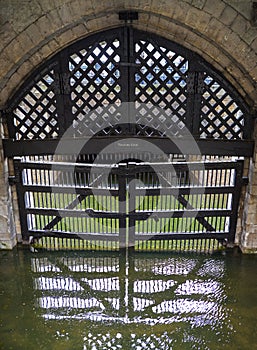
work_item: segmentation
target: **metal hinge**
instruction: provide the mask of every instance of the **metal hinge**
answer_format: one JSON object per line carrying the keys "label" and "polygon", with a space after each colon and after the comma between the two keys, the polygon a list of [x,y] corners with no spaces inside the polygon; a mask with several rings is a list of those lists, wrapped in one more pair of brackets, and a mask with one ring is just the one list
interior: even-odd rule
{"label": "metal hinge", "polygon": [[121,11],[117,14],[119,14],[119,20],[123,20],[127,22],[128,21],[132,22],[134,20],[138,20],[138,12],[136,11]]}
{"label": "metal hinge", "polygon": [[9,176],[8,179],[9,185],[12,186],[13,186],[20,182],[18,177],[14,175],[13,176]]}
{"label": "metal hinge", "polygon": [[249,178],[247,177],[242,177],[242,184],[246,186],[247,185],[249,184]]}
{"label": "metal hinge", "polygon": [[2,123],[6,123],[7,121],[7,111],[5,110],[0,110],[0,120]]}

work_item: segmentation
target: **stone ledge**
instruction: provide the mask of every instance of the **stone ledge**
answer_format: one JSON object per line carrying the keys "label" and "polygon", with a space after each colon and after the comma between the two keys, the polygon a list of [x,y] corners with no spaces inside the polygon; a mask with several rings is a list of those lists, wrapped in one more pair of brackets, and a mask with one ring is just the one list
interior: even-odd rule
{"label": "stone ledge", "polygon": [[243,254],[257,254],[257,247],[255,248],[248,248],[241,246],[240,245],[240,250],[241,250]]}
{"label": "stone ledge", "polygon": [[257,254],[257,225],[253,225],[253,224],[246,227],[247,231],[241,236],[240,248],[243,254]]}
{"label": "stone ledge", "polygon": [[15,237],[12,238],[7,240],[8,239],[1,239],[0,237],[0,250],[11,250],[16,246],[17,242]]}

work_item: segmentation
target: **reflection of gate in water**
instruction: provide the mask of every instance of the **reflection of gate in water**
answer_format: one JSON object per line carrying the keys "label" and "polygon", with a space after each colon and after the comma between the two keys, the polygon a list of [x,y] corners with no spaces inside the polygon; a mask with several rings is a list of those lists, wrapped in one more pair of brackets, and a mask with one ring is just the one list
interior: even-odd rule
{"label": "reflection of gate in water", "polygon": [[[176,249],[207,250],[221,245],[233,244],[236,226],[238,205],[242,182],[242,161],[215,162],[134,163],[118,164],[112,166],[101,164],[96,165],[72,163],[24,161],[16,160],[15,165],[23,240],[28,240],[32,237],[35,241],[48,242],[48,247],[53,247],[98,250],[115,250],[132,247],[136,250],[147,250],[162,251]],[[71,244],[66,240],[75,238],[76,242]]]}
{"label": "reflection of gate in water", "polygon": [[229,312],[224,303],[226,299],[224,281],[225,270],[224,261],[216,257],[193,256],[183,257],[174,255],[170,256],[152,255],[145,256],[132,254],[125,255],[117,253],[100,253],[96,256],[92,253],[75,256],[66,257],[58,253],[49,255],[37,254],[32,258],[32,268],[34,275],[34,286],[37,297],[37,308],[41,310],[41,315],[47,322],[62,321],[85,322],[83,338],[85,349],[101,348],[111,342],[113,348],[119,345],[126,349],[133,349],[140,342],[146,343],[144,348],[150,349],[154,344],[157,348],[158,342],[164,344],[163,349],[167,349],[171,341],[182,340],[191,344],[202,334],[201,344],[208,339],[209,332],[220,341],[219,329],[230,326]]}

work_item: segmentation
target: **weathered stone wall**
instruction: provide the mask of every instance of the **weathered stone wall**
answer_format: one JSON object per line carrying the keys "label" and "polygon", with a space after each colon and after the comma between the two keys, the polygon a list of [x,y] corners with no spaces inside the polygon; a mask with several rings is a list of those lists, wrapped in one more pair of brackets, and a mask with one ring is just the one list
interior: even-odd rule
{"label": "weathered stone wall", "polygon": [[[250,160],[249,169],[249,185],[247,186],[245,200],[244,198],[244,203],[242,217],[242,231],[240,243],[243,252],[250,252],[257,253],[257,142],[255,145],[254,157]],[[256,122],[254,133],[255,139],[257,138],[257,124]]]}
{"label": "weathered stone wall", "polygon": [[0,152],[1,156],[0,157],[0,249],[12,249],[17,242],[15,222],[14,223],[13,207],[11,197],[11,189],[8,185],[8,174],[7,159],[4,160],[2,154],[3,156],[2,147],[2,142],[0,148]]}
{"label": "weathered stone wall", "polygon": [[[134,22],[135,27],[156,33],[176,42],[198,53],[221,72],[234,86],[253,109],[257,108],[257,61],[256,57],[257,49],[257,27],[253,20],[252,0],[100,0],[0,0],[0,109],[5,108],[7,102],[21,85],[25,78],[43,62],[61,49],[81,38],[98,31],[116,27],[121,25],[117,13],[121,10],[139,10],[139,20]],[[244,235],[243,246],[257,247],[257,217],[251,216],[247,209],[254,211],[257,199],[254,195],[254,186],[257,186],[257,175],[252,175],[253,182],[249,186],[244,207],[245,214],[241,219]],[[0,197],[4,207],[9,194],[2,163],[0,176],[2,180]],[[0,229],[2,235],[10,230],[10,220],[5,212],[6,226],[2,225]],[[251,168],[252,174],[257,174],[257,168],[254,157]],[[239,241],[242,239],[237,235]]]}
{"label": "weathered stone wall", "polygon": [[139,19],[134,25],[139,28],[155,32],[177,42],[199,53],[213,65],[219,69],[234,85],[250,104],[257,103],[256,95],[257,63],[256,57],[257,43],[257,28],[251,25],[252,9],[252,0],[109,0],[98,1],[88,0],[0,0],[0,18],[1,22],[0,31],[0,108],[20,85],[26,76],[45,60],[57,51],[80,38],[97,31],[121,25],[116,12],[126,9],[134,9],[139,11]]}

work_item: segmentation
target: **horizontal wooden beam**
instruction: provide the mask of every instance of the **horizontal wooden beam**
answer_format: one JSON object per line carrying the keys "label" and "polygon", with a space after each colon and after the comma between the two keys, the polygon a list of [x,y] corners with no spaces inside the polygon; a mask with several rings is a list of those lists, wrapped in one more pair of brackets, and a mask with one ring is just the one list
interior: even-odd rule
{"label": "horizontal wooden beam", "polygon": [[107,153],[141,153],[146,152],[160,154],[182,154],[186,155],[197,154],[210,155],[233,156],[253,156],[254,141],[248,140],[225,140],[203,139],[195,139],[195,143],[192,139],[183,138],[173,139],[157,137],[117,137],[113,136],[111,137],[79,138],[73,139],[71,138],[63,139],[23,140],[3,139],[4,155],[8,157],[32,155],[50,155],[57,154],[62,155],[97,154],[103,151]]}

